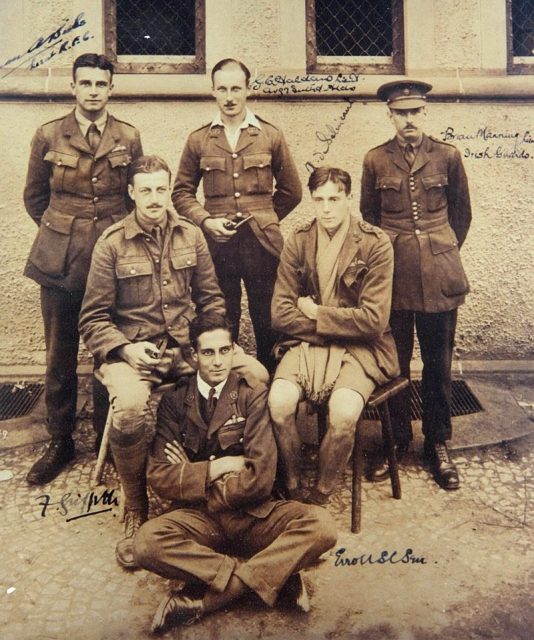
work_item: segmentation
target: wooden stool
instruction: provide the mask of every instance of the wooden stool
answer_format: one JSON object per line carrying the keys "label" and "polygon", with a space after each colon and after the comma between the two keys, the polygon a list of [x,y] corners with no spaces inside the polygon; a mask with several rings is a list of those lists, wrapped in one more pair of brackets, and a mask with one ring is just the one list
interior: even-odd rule
{"label": "wooden stool", "polygon": [[[395,450],[395,443],[392,428],[388,400],[408,386],[410,382],[401,376],[392,381],[375,389],[367,401],[366,407],[377,409],[380,417],[383,443],[389,465],[393,498],[401,499],[401,490]],[[363,414],[363,410],[355,429],[354,446],[353,451],[351,531],[359,534],[361,526],[361,486],[363,470],[362,442],[360,424]],[[318,432],[320,442],[327,431],[327,407],[323,406],[318,411]]]}

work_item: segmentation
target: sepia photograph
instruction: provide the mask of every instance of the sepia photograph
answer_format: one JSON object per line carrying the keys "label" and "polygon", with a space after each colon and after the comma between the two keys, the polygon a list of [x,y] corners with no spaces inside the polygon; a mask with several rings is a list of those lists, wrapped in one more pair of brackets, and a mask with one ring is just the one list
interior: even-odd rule
{"label": "sepia photograph", "polygon": [[0,372],[0,632],[1,640],[241,639],[302,640],[531,640],[534,623],[534,236],[534,0],[0,0],[1,255]]}

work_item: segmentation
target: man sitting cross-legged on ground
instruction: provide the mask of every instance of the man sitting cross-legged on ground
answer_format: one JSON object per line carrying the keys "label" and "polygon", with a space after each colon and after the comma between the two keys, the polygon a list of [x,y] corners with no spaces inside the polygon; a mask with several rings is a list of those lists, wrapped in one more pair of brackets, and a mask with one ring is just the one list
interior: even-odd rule
{"label": "man sitting cross-legged on ground", "polygon": [[[393,251],[388,237],[379,229],[350,215],[351,178],[347,172],[337,168],[321,167],[313,171],[308,181],[317,219],[297,230],[287,239],[281,257],[272,303],[272,322],[275,329],[285,333],[290,339],[285,346],[290,346],[277,368],[269,397],[269,403],[289,497],[319,504],[326,504],[339,476],[343,473],[351,453],[355,426],[367,399],[377,384],[383,384],[399,373],[394,343],[388,327],[393,273]],[[298,402],[304,397],[317,405],[328,402],[328,430],[320,446],[318,482],[308,495],[300,488],[300,440],[295,419]]]}
{"label": "man sitting cross-legged on ground", "polygon": [[[95,357],[110,397],[113,414],[113,425],[110,431],[110,445],[124,495],[126,509],[125,536],[116,546],[116,558],[125,568],[135,568],[132,539],[135,532],[147,518],[146,469],[147,447],[145,426],[151,389],[154,385],[194,370],[188,360],[188,328],[195,311],[225,313],[225,306],[205,239],[197,226],[167,209],[170,193],[170,172],[166,163],[156,156],[142,156],[130,165],[128,192],[135,203],[135,211],[105,231],[95,246],[80,318],[80,332],[85,343]],[[262,365],[238,348],[233,364],[250,379],[268,381],[268,373]]]}
{"label": "man sitting cross-legged on ground", "polygon": [[191,322],[190,339],[199,373],[179,382],[174,390],[164,395],[159,406],[156,431],[148,464],[148,482],[158,495],[175,503],[176,509],[147,522],[139,529],[134,540],[134,554],[139,565],[166,578],[187,580],[184,592],[164,597],[153,619],[152,630],[157,631],[223,607],[248,592],[254,592],[271,607],[281,590],[292,591],[296,604],[307,611],[307,593],[298,571],[307,566],[335,544],[337,536],[334,522],[324,509],[296,502],[272,499],[271,492],[276,470],[277,452],[267,406],[267,387],[261,384],[252,385],[232,370],[233,351],[230,325],[225,317],[206,312]]}

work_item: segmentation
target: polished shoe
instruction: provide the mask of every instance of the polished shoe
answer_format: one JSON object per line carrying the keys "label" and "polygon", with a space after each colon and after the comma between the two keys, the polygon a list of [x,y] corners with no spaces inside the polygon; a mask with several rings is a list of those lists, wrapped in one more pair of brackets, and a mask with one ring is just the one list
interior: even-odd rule
{"label": "polished shoe", "polygon": [[152,621],[151,630],[154,633],[159,633],[167,630],[171,627],[181,623],[189,625],[198,620],[202,615],[204,611],[202,600],[191,598],[182,594],[166,595],[160,603]]}
{"label": "polished shoe", "polygon": [[300,571],[299,573],[292,574],[279,592],[277,602],[285,607],[288,607],[303,613],[309,612],[310,608],[310,603],[308,594],[304,580]]}
{"label": "polished shoe", "polygon": [[141,526],[147,519],[147,515],[146,510],[140,509],[127,509],[125,517],[124,529],[125,537],[116,544],[115,555],[118,563],[124,568],[132,570],[138,569],[139,567],[135,560],[133,545],[135,535]]}
{"label": "polished shoe", "polygon": [[447,446],[445,442],[435,442],[425,439],[424,446],[425,455],[431,464],[436,482],[444,489],[449,490],[455,490],[459,488],[460,484],[457,468],[453,461],[450,458]]}
{"label": "polished shoe", "polygon": [[[372,468],[367,475],[368,479],[372,482],[382,482],[388,480],[390,475],[389,472],[389,463],[386,457],[380,463]],[[405,457],[408,451],[410,443],[408,442],[403,442],[395,445],[395,450],[397,463],[400,463]]]}
{"label": "polished shoe", "polygon": [[61,439],[52,439],[45,454],[32,466],[26,478],[28,483],[34,485],[39,485],[47,483],[57,477],[62,470],[75,456],[75,452],[74,443],[71,437]]}

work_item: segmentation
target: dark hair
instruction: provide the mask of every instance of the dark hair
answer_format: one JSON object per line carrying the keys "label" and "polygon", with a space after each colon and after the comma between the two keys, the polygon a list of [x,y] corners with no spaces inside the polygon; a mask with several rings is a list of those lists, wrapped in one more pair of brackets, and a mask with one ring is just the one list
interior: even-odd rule
{"label": "dark hair", "polygon": [[198,343],[199,339],[202,334],[220,329],[228,331],[232,340],[232,325],[226,316],[213,312],[207,312],[197,315],[192,321],[190,325],[189,334],[190,341],[193,348],[196,351],[198,347]]}
{"label": "dark hair", "polygon": [[86,53],[78,56],[74,62],[72,72],[74,82],[76,79],[76,73],[77,69],[82,67],[97,68],[109,71],[110,73],[110,79],[112,79],[114,71],[114,67],[113,64],[106,56],[94,53]]}
{"label": "dark hair", "polygon": [[312,193],[317,189],[328,182],[332,182],[342,189],[348,197],[351,193],[351,178],[349,173],[339,168],[325,166],[314,169],[314,170],[309,177],[308,186],[310,193]]}
{"label": "dark hair", "polygon": [[140,173],[148,174],[157,172],[163,170],[169,174],[169,179],[170,181],[171,174],[170,170],[166,162],[161,158],[155,155],[143,155],[138,158],[130,165],[128,173],[128,183],[133,185],[134,176]]}
{"label": "dark hair", "polygon": [[248,87],[251,76],[251,73],[247,66],[242,62],[232,58],[227,58],[219,61],[212,69],[211,74],[212,86],[214,83],[214,76],[217,71],[221,70],[225,67],[231,65],[238,65],[243,72],[245,76],[246,82],[246,86]]}

